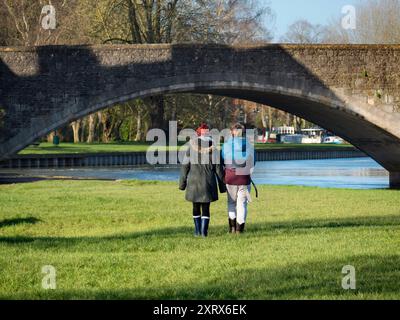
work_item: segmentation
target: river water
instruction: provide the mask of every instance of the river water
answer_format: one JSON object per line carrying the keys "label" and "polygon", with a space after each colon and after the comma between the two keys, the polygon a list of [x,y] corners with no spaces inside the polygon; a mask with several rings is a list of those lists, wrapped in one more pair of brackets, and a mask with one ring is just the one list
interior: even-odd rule
{"label": "river water", "polygon": [[[354,158],[352,159],[314,160],[296,161],[281,161],[261,162],[257,163],[253,178],[256,184],[313,186],[327,188],[373,189],[389,188],[389,173],[373,160],[369,158]],[[39,169],[1,170],[1,174],[14,173],[22,174],[28,176],[58,176],[87,178],[127,180],[135,179],[144,180],[178,181],[179,177],[179,167],[161,167],[141,166],[139,167],[117,167],[95,168],[51,169]]]}

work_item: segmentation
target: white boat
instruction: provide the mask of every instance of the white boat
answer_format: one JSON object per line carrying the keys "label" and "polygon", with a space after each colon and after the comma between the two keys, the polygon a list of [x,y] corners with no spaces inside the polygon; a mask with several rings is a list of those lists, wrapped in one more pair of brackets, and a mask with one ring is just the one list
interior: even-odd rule
{"label": "white boat", "polygon": [[321,137],[315,136],[317,137],[311,137],[307,135],[299,134],[295,134],[293,135],[286,135],[282,137],[282,142],[288,144],[320,144],[321,142]]}
{"label": "white boat", "polygon": [[343,139],[339,138],[341,137],[333,136],[329,136],[324,138],[322,143],[325,144],[343,144]]}

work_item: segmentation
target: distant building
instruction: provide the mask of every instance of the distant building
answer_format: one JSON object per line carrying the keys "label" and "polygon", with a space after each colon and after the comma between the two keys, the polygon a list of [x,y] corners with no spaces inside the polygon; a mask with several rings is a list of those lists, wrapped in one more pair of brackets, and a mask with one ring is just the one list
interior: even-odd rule
{"label": "distant building", "polygon": [[282,126],[284,127],[280,127],[276,128],[274,132],[279,135],[291,135],[295,134],[295,129],[294,127]]}

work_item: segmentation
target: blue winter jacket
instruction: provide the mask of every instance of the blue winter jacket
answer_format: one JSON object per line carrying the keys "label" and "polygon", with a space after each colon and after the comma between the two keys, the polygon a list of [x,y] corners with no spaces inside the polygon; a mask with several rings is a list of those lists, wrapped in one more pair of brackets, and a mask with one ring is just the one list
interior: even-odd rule
{"label": "blue winter jacket", "polygon": [[240,168],[246,166],[246,160],[251,161],[250,165],[253,167],[255,164],[255,151],[253,146],[248,139],[241,137],[231,137],[223,144],[222,151],[222,158],[226,167],[229,168]]}

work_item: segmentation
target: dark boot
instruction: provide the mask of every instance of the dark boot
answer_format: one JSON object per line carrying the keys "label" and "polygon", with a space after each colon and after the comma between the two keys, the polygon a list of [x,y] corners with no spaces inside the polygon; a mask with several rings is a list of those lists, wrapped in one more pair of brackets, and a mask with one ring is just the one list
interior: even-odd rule
{"label": "dark boot", "polygon": [[210,219],[206,218],[203,218],[201,222],[201,233],[202,237],[206,237],[208,236],[208,232],[209,224]]}
{"label": "dark boot", "polygon": [[245,225],[245,223],[241,224],[237,223],[236,228],[236,232],[237,234],[241,234],[244,233]]}
{"label": "dark boot", "polygon": [[201,219],[202,221],[201,217],[197,217],[195,218],[194,219],[194,223],[195,229],[194,236],[199,237],[197,236],[201,236],[201,223],[202,225]]}
{"label": "dark boot", "polygon": [[232,233],[236,233],[236,219],[229,219],[229,232]]}

